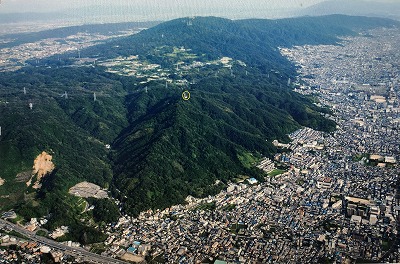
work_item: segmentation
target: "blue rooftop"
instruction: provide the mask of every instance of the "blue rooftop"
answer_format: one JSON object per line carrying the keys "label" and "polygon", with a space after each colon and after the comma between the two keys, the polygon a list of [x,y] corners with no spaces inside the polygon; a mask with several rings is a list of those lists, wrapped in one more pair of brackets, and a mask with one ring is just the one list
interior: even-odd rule
{"label": "blue rooftop", "polygon": [[130,247],[127,249],[127,252],[134,253],[136,250],[136,248]]}
{"label": "blue rooftop", "polygon": [[133,245],[137,246],[141,245],[141,242],[137,241],[135,241],[134,240]]}

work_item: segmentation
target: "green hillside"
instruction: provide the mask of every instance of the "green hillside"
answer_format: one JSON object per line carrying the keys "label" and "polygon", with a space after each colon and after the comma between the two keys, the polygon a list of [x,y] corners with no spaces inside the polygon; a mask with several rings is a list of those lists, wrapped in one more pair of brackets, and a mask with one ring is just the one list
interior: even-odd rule
{"label": "green hillside", "polygon": [[[111,76],[98,69],[84,68],[66,68],[57,70],[36,68],[38,69],[26,69],[13,73],[0,73],[0,124],[2,131],[0,138],[0,177],[5,180],[4,185],[0,186],[0,207],[2,211],[13,208],[27,218],[45,216],[52,212],[59,212],[53,215],[48,226],[56,227],[63,223],[81,229],[81,224],[77,222],[76,200],[66,194],[69,188],[75,184],[84,180],[92,182],[104,187],[108,187],[113,175],[105,144],[110,144],[126,124],[126,111],[123,103],[126,92],[122,89],[123,85],[115,75]],[[34,160],[43,150],[53,156],[55,170],[44,178],[42,188],[38,191],[26,186],[27,177],[17,177],[24,174],[30,176]],[[97,101],[93,102],[93,92],[98,92]],[[69,98],[61,97],[66,91]],[[29,109],[29,103],[33,103],[33,108]],[[22,92],[25,86],[26,95]]]}
{"label": "green hillside", "polygon": [[[6,181],[0,188],[0,210],[14,209],[27,218],[51,215],[48,228],[53,228],[64,223],[78,230],[71,238],[78,239],[83,227],[77,199],[67,194],[67,190],[75,184],[85,180],[110,189],[112,195],[120,200],[125,211],[133,215],[149,208],[164,208],[183,201],[188,194],[200,197],[218,192],[226,183],[244,175],[262,179],[262,172],[251,166],[248,157],[272,156],[276,150],[270,142],[274,139],[288,140],[286,134],[302,126],[308,126],[328,132],[334,130],[335,123],[324,118],[320,113],[323,109],[316,107],[311,100],[293,92],[287,80],[295,77],[295,68],[278,52],[278,47],[309,43],[335,43],[338,35],[351,34],[362,22],[366,28],[374,26],[393,26],[391,21],[361,18],[346,18],[349,24],[336,22],[344,18],[331,16],[324,18],[304,18],[284,20],[250,20],[234,21],[218,18],[179,19],[164,23],[127,38],[119,39],[83,50],[82,57],[98,58],[98,65],[72,66],[77,59],[67,55],[40,61],[48,67],[26,67],[16,72],[0,73],[0,124],[2,131],[0,138],[0,177]],[[27,188],[23,176],[30,173],[35,157],[43,151],[52,155],[56,169],[44,178],[42,189]],[[181,93],[187,89],[191,95],[190,100],[182,100]],[[110,205],[103,205],[98,208],[115,208]],[[97,220],[102,213],[97,211],[94,215]],[[115,215],[108,216],[103,219],[115,219]],[[222,57],[231,57],[224,63]],[[112,149],[105,148],[108,143]]]}
{"label": "green hillside", "polygon": [[[179,87],[167,90],[163,87],[156,87],[147,93],[139,93],[128,97],[128,109],[133,117],[130,121],[130,125],[117,139],[114,145],[115,152],[113,156],[115,167],[114,184],[116,188],[114,194],[125,203],[126,209],[134,214],[149,207],[162,207],[181,202],[189,194],[196,196],[204,196],[217,192],[222,186],[213,185],[218,179],[226,183],[239,175],[246,175],[262,179],[260,171],[248,168],[240,162],[239,157],[248,152],[261,156],[270,156],[276,151],[270,142],[274,139],[287,140],[286,134],[300,127],[300,123],[329,131],[334,128],[334,123],[326,120],[316,112],[317,108],[308,100],[286,88],[282,88],[261,79],[256,83],[251,79],[258,75],[237,75],[232,78],[228,72],[217,78],[213,77],[206,78],[190,87],[191,98],[188,102],[181,99]],[[137,107],[147,105],[145,113],[137,114],[142,110]]]}

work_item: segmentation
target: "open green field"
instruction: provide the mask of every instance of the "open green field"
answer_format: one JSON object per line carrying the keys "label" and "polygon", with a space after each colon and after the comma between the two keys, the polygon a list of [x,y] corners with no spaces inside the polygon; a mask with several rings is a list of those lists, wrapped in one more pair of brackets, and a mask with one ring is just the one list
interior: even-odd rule
{"label": "open green field", "polygon": [[285,170],[277,169],[274,170],[267,174],[270,175],[268,176],[274,177],[278,175],[282,174],[286,172]]}

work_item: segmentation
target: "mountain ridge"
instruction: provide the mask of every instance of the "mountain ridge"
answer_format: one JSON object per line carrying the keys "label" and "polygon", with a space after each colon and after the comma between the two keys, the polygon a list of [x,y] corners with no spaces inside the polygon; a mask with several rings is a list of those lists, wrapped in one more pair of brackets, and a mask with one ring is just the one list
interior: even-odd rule
{"label": "mountain ridge", "polygon": [[[121,201],[124,212],[134,215],[150,208],[164,208],[184,201],[187,195],[202,197],[218,192],[237,177],[248,176],[262,180],[265,174],[253,166],[262,157],[272,157],[276,152],[271,140],[288,141],[287,133],[306,125],[327,132],[334,130],[336,124],[320,115],[330,111],[317,107],[311,99],[294,92],[288,78],[296,79],[295,67],[279,53],[279,47],[307,44],[337,44],[340,36],[358,34],[353,29],[362,24],[364,28],[398,25],[395,21],[332,16],[324,18],[303,18],[272,21],[249,20],[235,21],[218,18],[183,18],[161,24],[132,36],[114,40],[81,51],[82,56],[96,58],[103,65],[76,67],[76,55],[66,54],[41,60],[42,65],[24,68],[16,72],[0,73],[0,123],[4,128],[0,143],[0,173],[0,177],[6,179],[6,184],[0,187],[1,194],[5,194],[11,186],[20,193],[12,199],[0,199],[0,208],[5,209],[15,206],[20,214],[27,218],[52,214],[48,226],[51,229],[64,221],[73,226],[81,226],[80,217],[74,213],[75,200],[63,192],[81,180],[91,181],[105,188],[109,187],[112,194]],[[44,181],[42,189],[38,192],[13,183],[15,175],[30,166],[34,156],[45,150],[54,150],[53,160],[56,168]],[[119,75],[108,72],[107,64],[132,57],[135,65],[156,65],[155,70],[144,76],[144,70],[133,76]],[[181,93],[186,89],[192,94],[189,101],[182,100]],[[83,148],[87,148],[84,159],[80,159],[78,153]],[[221,63],[221,57],[232,56],[229,63]],[[24,97],[22,91],[25,86],[30,96]],[[34,103],[32,111],[27,108],[30,100]],[[201,67],[188,67],[195,62],[200,63]],[[68,99],[60,96],[68,91]],[[97,100],[93,100],[93,93],[97,93]],[[10,144],[18,140],[18,145]],[[108,143],[112,149],[105,148]]]}
{"label": "mountain ridge", "polygon": [[[143,31],[139,34],[115,41],[120,50],[105,50],[100,46],[89,48],[86,54],[99,54],[106,57],[128,56],[134,54],[165,67],[173,67],[179,60],[157,54],[159,46],[187,48],[196,54],[206,53],[205,60],[213,60],[226,56],[242,61],[247,64],[246,71],[240,66],[233,66],[234,76],[227,71],[215,77],[211,75],[186,88],[193,94],[188,102],[181,101],[180,94],[171,89],[169,97],[164,97],[165,90],[156,83],[156,88],[149,93],[159,95],[163,103],[151,105],[143,119],[137,117],[130,123],[131,131],[117,138],[114,146],[117,150],[113,155],[114,166],[113,194],[123,202],[125,209],[134,215],[147,208],[161,208],[183,201],[187,195],[203,196],[217,192],[227,183],[240,175],[246,175],[262,180],[262,172],[244,167],[239,158],[247,153],[251,153],[256,156],[269,156],[276,151],[271,143],[272,139],[287,140],[284,135],[303,125],[330,131],[335,125],[320,116],[311,101],[291,91],[287,84],[287,78],[295,76],[295,69],[278,51],[279,46],[290,46],[302,44],[336,44],[339,40],[338,36],[356,35],[355,29],[382,26],[397,25],[392,20],[341,16],[327,16],[327,17],[268,20],[231,20],[213,17],[182,18],[163,23]],[[137,106],[146,95],[136,94],[128,104]],[[130,152],[118,152],[118,149],[128,149],[128,146],[141,146],[132,152],[138,155],[130,156]],[[169,123],[174,118],[172,127],[166,126],[158,127],[157,124]],[[212,159],[203,153],[214,153]],[[216,180],[221,180],[220,185],[212,185]],[[144,145],[150,149],[144,150]]]}
{"label": "mountain ridge", "polygon": [[306,8],[300,11],[295,13],[297,15],[322,16],[320,15],[338,14],[357,16],[381,17],[393,19],[400,20],[400,3],[388,2],[380,2],[368,1],[368,4],[364,3],[367,1],[357,0],[350,1],[340,0],[331,0],[329,1],[325,1]]}

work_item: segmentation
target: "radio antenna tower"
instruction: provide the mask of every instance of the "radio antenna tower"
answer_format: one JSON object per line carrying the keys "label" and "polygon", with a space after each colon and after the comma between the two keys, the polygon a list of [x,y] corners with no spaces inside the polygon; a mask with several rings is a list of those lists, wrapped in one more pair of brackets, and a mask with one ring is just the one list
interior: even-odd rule
{"label": "radio antenna tower", "polygon": [[94,91],[93,98],[93,99],[95,103],[97,99],[96,94]]}
{"label": "radio antenna tower", "polygon": [[227,66],[229,67],[230,72],[230,76],[234,76],[233,72],[232,65]]}

